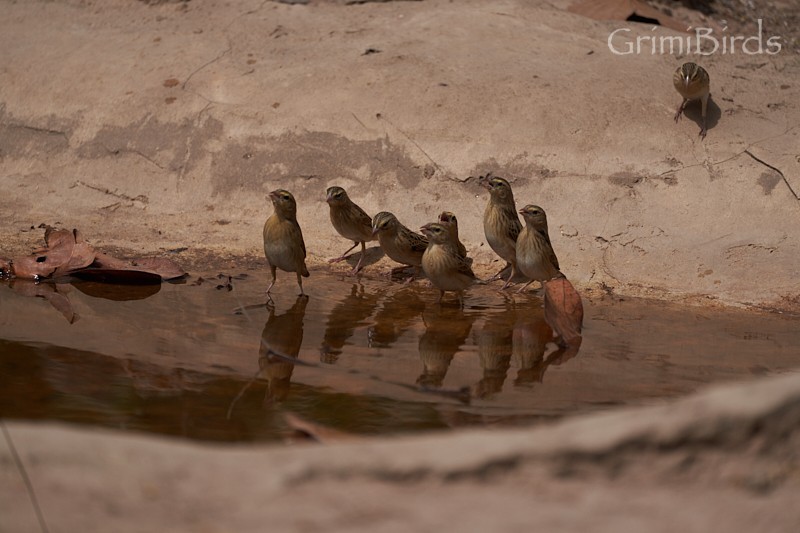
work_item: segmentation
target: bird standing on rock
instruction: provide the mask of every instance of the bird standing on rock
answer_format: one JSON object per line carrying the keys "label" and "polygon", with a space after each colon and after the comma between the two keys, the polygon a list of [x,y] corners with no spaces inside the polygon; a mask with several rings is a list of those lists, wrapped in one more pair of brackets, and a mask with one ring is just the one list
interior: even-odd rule
{"label": "bird standing on rock", "polygon": [[271,270],[272,281],[266,291],[268,295],[276,281],[276,269],[279,268],[284,271],[296,273],[301,296],[303,295],[302,278],[310,275],[305,264],[306,250],[301,229],[296,218],[297,207],[295,199],[291,193],[281,188],[268,194],[274,206],[274,212],[266,221],[263,230],[264,249],[266,258]]}
{"label": "bird standing on rock", "polygon": [[333,226],[340,235],[353,241],[354,245],[338,258],[330,259],[330,263],[338,262],[344,260],[349,252],[361,243],[361,254],[358,262],[350,274],[356,274],[361,268],[366,248],[365,243],[376,239],[372,232],[372,219],[364,210],[350,199],[343,188],[337,186],[333,186],[327,189],[326,200],[330,208],[330,219]]}
{"label": "bird standing on rock", "polygon": [[422,257],[422,268],[432,284],[441,291],[437,303],[442,301],[445,291],[455,291],[459,293],[474,283],[476,278],[466,258],[459,253],[457,242],[451,235],[449,228],[440,223],[430,223],[421,228],[422,232],[428,237],[429,243]]}
{"label": "bird standing on rock", "polygon": [[521,272],[532,279],[517,292],[522,292],[534,281],[546,282],[554,278],[563,278],[558,261],[549,238],[546,215],[541,207],[534,205],[527,205],[519,211],[526,223],[519,236],[516,249],[517,265]]}
{"label": "bird standing on rock", "polygon": [[510,266],[511,271],[501,290],[506,288],[514,277],[517,271],[516,243],[522,227],[517,214],[511,186],[507,180],[488,174],[479,178],[479,184],[490,192],[490,197],[484,212],[484,230],[487,241],[491,248],[503,259],[507,261],[506,266],[492,278],[497,279],[503,271]]}
{"label": "bird standing on rock", "polygon": [[702,125],[699,135],[702,139],[706,136],[707,128],[706,122],[707,112],[707,106],[710,93],[710,79],[706,70],[693,62],[687,62],[680,66],[675,72],[673,76],[673,83],[675,88],[681,95],[683,99],[674,117],[674,121],[678,122],[688,102],[694,100],[701,100]]}
{"label": "bird standing on rock", "polygon": [[[412,266],[418,271],[421,267],[423,255],[428,245],[428,240],[423,236],[412,231],[402,224],[398,220],[392,213],[384,211],[376,214],[372,221],[372,235],[376,235],[381,247],[388,257],[401,264]],[[413,276],[408,280],[413,280]]]}

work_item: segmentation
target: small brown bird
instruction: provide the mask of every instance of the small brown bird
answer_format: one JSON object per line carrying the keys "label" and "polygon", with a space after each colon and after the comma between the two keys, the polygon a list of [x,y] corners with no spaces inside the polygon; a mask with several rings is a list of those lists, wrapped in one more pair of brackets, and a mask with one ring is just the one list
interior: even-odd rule
{"label": "small brown bird", "polygon": [[675,88],[681,95],[683,99],[674,117],[674,121],[678,122],[688,102],[694,100],[701,100],[702,126],[699,135],[702,139],[706,136],[707,128],[706,121],[708,100],[710,92],[710,79],[706,70],[693,62],[687,62],[680,66],[675,72],[673,76],[673,83]]}
{"label": "small brown bird", "polygon": [[458,223],[456,216],[454,213],[447,211],[443,211],[439,217],[439,223],[448,229],[451,239],[456,245],[459,255],[465,258],[467,257],[467,252],[465,247],[459,238]]}
{"label": "small brown bird", "polygon": [[366,248],[365,243],[376,239],[372,232],[372,219],[364,210],[350,199],[343,188],[337,186],[333,186],[327,189],[326,200],[330,208],[330,219],[337,232],[342,236],[353,241],[354,245],[339,257],[329,260],[330,263],[338,262],[346,259],[348,253],[361,243],[361,254],[358,262],[350,273],[355,275],[361,268]]}
{"label": "small brown bird", "polygon": [[533,281],[538,280],[543,284],[551,279],[565,277],[560,271],[559,263],[549,238],[546,215],[541,207],[533,205],[527,205],[519,211],[526,223],[518,238],[516,251],[517,259],[517,266],[523,274],[532,279],[517,292],[525,290]]}
{"label": "small brown bird", "polygon": [[492,279],[497,279],[502,271],[510,266],[512,270],[501,289],[505,289],[514,277],[517,271],[516,256],[516,243],[522,227],[517,214],[511,186],[505,179],[488,174],[479,178],[479,183],[490,192],[490,197],[484,212],[484,230],[487,241],[492,249],[502,258],[507,261],[506,266]]}
{"label": "small brown bird", "polygon": [[[393,214],[385,211],[376,214],[372,221],[372,234],[377,236],[380,245],[387,256],[399,263],[415,267],[418,271],[421,267],[423,255],[428,245],[428,240],[423,236],[412,231],[402,224],[398,220]],[[412,276],[408,281],[414,278]]]}
{"label": "small brown bird", "polygon": [[268,194],[274,206],[274,212],[266,221],[263,230],[264,249],[266,258],[271,270],[272,280],[267,290],[268,295],[276,280],[276,269],[279,268],[284,271],[296,273],[301,295],[305,294],[302,285],[302,277],[308,277],[309,273],[305,264],[306,250],[301,229],[296,218],[297,207],[295,199],[291,193],[281,188]]}
{"label": "small brown bird", "polygon": [[422,232],[428,237],[429,243],[422,257],[422,268],[432,284],[441,291],[437,303],[442,301],[445,291],[456,291],[461,301],[461,292],[472,284],[476,278],[466,258],[460,255],[456,242],[452,237],[449,228],[439,223],[429,223],[421,228]]}

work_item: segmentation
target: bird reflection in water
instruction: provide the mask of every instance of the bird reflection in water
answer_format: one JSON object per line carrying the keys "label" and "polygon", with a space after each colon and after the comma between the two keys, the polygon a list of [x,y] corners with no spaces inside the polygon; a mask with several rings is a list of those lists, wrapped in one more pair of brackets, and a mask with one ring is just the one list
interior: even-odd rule
{"label": "bird reflection in water", "polygon": [[329,313],[322,343],[320,347],[320,362],[333,365],[338,359],[347,340],[352,337],[357,327],[364,325],[365,321],[372,315],[385,291],[366,291],[363,285],[354,282],[349,293],[331,309]]}
{"label": "bird reflection in water", "polygon": [[542,382],[546,368],[551,360],[544,358],[548,343],[553,340],[553,331],[547,323],[542,312],[538,310],[531,309],[527,312],[519,313],[513,327],[512,340],[512,354],[518,370],[514,385],[522,385]]}
{"label": "bird reflection in water", "polygon": [[267,304],[269,315],[263,330],[259,352],[259,375],[267,378],[268,386],[265,399],[265,403],[284,400],[288,394],[291,376],[295,365],[291,360],[297,358],[302,344],[303,336],[303,325],[306,307],[309,299],[307,295],[299,295],[292,307],[280,315],[276,314],[274,305]]}
{"label": "bird reflection in water", "polygon": [[473,314],[467,314],[458,306],[446,306],[436,305],[426,309],[421,316],[426,330],[420,337],[418,347],[420,356],[423,366],[423,371],[416,381],[419,386],[425,388],[437,388],[441,387],[451,361],[468,337],[475,319]]}
{"label": "bird reflection in water", "polygon": [[380,310],[375,314],[374,325],[369,328],[369,346],[385,348],[395,343],[402,334],[410,328],[425,309],[425,303],[419,296],[419,290],[415,287],[405,287],[395,291],[384,300]]}
{"label": "bird reflection in water", "polygon": [[580,344],[564,345],[545,319],[545,313],[535,300],[519,303],[512,303],[509,299],[503,312],[492,314],[484,323],[477,333],[477,342],[480,364],[483,370],[483,377],[472,389],[475,397],[486,398],[501,391],[507,376],[512,360],[517,369],[517,375],[514,381],[514,386],[524,386],[543,382],[545,372],[549,366],[562,364],[577,355]]}
{"label": "bird reflection in water", "polygon": [[483,378],[472,387],[474,397],[485,398],[501,391],[509,369],[512,351],[513,335],[513,325],[515,320],[516,310],[506,300],[506,309],[502,312],[490,314],[477,333],[477,343],[480,366],[483,370]]}

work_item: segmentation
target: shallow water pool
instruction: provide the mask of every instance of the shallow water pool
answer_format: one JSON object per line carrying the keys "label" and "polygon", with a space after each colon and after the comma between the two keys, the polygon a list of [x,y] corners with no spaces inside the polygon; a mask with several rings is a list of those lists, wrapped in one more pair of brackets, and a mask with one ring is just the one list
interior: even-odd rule
{"label": "shallow water pool", "polygon": [[207,441],[273,441],[290,435],[286,413],[351,434],[391,434],[456,427],[531,424],[627,404],[642,404],[691,392],[708,383],[748,379],[755,375],[787,372],[800,367],[800,319],[754,312],[709,310],[634,299],[585,300],[585,329],[580,350],[563,350],[554,344],[537,293],[519,294],[498,291],[499,283],[472,287],[465,296],[463,309],[450,294],[442,304],[435,303],[438,293],[423,280],[408,284],[316,272],[304,284],[309,297],[298,297],[293,275],[280,274],[270,302],[266,299],[267,272],[253,271],[242,274],[193,276],[184,283],[144,287],[126,287],[83,282],[55,284],[16,281],[0,284],[0,417],[10,419],[51,420],[160,434]]}

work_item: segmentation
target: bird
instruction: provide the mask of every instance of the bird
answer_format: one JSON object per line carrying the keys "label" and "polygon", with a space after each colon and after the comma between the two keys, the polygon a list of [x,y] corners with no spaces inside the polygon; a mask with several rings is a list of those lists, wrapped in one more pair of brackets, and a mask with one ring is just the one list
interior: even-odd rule
{"label": "bird", "polygon": [[710,80],[708,72],[702,67],[692,62],[686,62],[677,69],[673,76],[673,84],[676,90],[679,92],[683,99],[674,117],[674,121],[678,122],[688,102],[694,100],[701,100],[702,124],[699,136],[705,138],[707,130],[706,118],[707,116],[707,107],[710,91]]}
{"label": "bird", "polygon": [[266,291],[268,296],[276,281],[276,269],[279,268],[287,272],[295,272],[300,290],[300,295],[304,295],[302,283],[302,277],[309,277],[309,272],[305,264],[306,250],[301,229],[296,219],[297,205],[293,195],[284,189],[278,189],[269,193],[274,209],[273,214],[266,220],[263,230],[264,249],[266,258],[271,270],[272,281]]}
{"label": "bird", "polygon": [[[389,258],[401,264],[415,267],[417,273],[422,266],[422,257],[428,245],[428,239],[421,235],[414,232],[399,222],[394,214],[384,211],[376,214],[372,221],[372,234],[377,236],[380,246]],[[407,281],[413,280],[413,275]]]}
{"label": "bird", "polygon": [[456,216],[454,213],[447,211],[443,211],[439,217],[439,223],[446,227],[448,229],[451,238],[456,244],[460,257],[467,257],[467,252],[465,247],[459,238],[458,223]]}
{"label": "bird", "polygon": [[352,270],[350,274],[358,274],[364,259],[366,248],[366,242],[372,241],[376,239],[372,232],[372,218],[359,206],[351,200],[343,188],[336,186],[327,188],[326,200],[329,205],[331,222],[335,230],[342,236],[353,241],[354,245],[337,258],[330,259],[329,264],[344,260],[349,252],[361,243],[361,254],[358,262]]}
{"label": "bird", "polygon": [[437,303],[441,302],[446,291],[456,291],[461,301],[461,292],[468,287],[477,279],[465,257],[460,255],[457,244],[452,236],[449,228],[436,222],[427,224],[420,229],[428,237],[429,243],[422,257],[422,267],[426,275],[433,285],[439,289],[440,293]]}
{"label": "bird", "polygon": [[526,225],[520,233],[517,242],[516,253],[517,259],[516,263],[521,272],[531,280],[517,291],[522,292],[534,281],[546,282],[554,278],[561,278],[565,277],[560,271],[560,266],[549,237],[545,212],[541,207],[534,205],[527,205],[518,212],[523,216]]}
{"label": "bird", "polygon": [[491,279],[498,279],[503,271],[510,266],[511,271],[501,290],[506,288],[517,273],[516,256],[516,243],[522,227],[517,214],[511,186],[506,179],[488,174],[479,178],[479,183],[490,192],[490,197],[484,212],[484,233],[491,248],[503,259],[507,261],[506,266]]}

